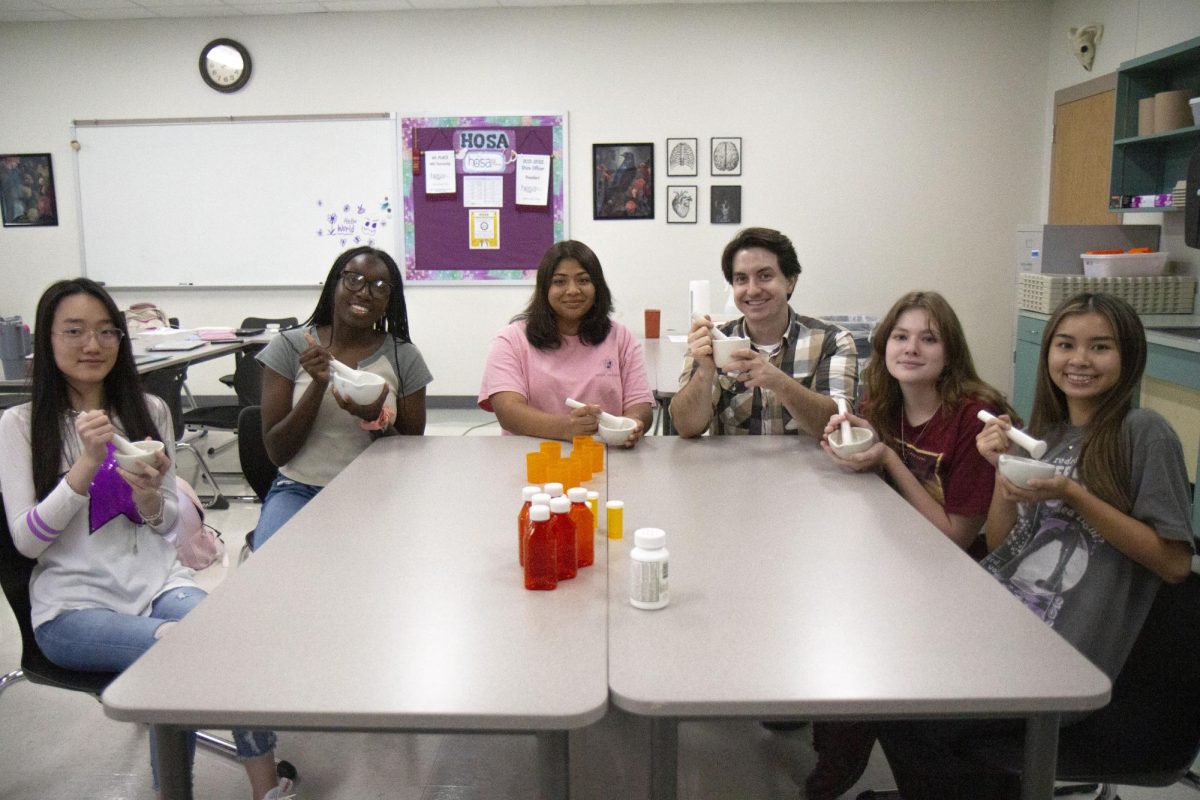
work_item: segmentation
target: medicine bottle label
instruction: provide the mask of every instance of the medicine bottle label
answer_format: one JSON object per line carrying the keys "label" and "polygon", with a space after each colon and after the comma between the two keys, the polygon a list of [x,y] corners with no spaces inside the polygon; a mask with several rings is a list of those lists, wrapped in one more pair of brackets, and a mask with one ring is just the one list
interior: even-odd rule
{"label": "medicine bottle label", "polygon": [[630,598],[633,605],[643,608],[658,608],[666,605],[669,599],[668,562],[664,560],[658,561],[647,561],[631,560],[630,565]]}

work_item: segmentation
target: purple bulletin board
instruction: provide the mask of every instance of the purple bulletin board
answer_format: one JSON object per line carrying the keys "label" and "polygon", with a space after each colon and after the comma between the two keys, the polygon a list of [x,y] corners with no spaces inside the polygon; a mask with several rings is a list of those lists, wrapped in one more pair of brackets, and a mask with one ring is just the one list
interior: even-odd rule
{"label": "purple bulletin board", "polygon": [[[541,256],[554,243],[566,238],[566,114],[539,116],[424,117],[401,119],[401,170],[404,198],[405,277],[409,281],[448,283],[527,282],[533,280]],[[499,246],[492,249],[471,249],[471,210],[464,203],[464,175],[473,171],[464,159],[480,153],[505,165],[488,173],[502,180],[502,200],[498,207]],[[550,155],[550,170],[547,205],[516,205],[514,160],[517,155]],[[455,151],[455,193],[426,194],[424,155],[425,151]],[[465,142],[477,142],[480,151],[464,146]]]}

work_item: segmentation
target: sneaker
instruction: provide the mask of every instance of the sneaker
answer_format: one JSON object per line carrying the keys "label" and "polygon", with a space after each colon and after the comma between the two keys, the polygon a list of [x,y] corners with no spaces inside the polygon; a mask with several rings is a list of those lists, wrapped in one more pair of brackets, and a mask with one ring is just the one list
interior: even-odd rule
{"label": "sneaker", "polygon": [[269,791],[263,796],[262,800],[290,800],[296,796],[290,792],[293,786],[293,781],[287,778],[281,777],[277,786]]}
{"label": "sneaker", "polygon": [[820,723],[814,725],[814,747],[818,756],[817,764],[805,780],[804,797],[808,800],[835,800],[854,786],[867,768],[876,738],[873,726],[868,723],[850,722]]}

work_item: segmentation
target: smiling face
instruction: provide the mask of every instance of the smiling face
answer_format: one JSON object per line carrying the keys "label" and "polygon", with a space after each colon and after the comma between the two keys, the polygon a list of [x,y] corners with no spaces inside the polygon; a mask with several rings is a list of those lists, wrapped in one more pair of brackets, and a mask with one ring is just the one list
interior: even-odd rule
{"label": "smiling face", "polygon": [[1114,332],[1108,320],[1099,313],[1089,312],[1065,316],[1054,331],[1047,356],[1047,367],[1050,379],[1065,395],[1069,414],[1073,425],[1086,424],[1107,393],[1116,386],[1121,376],[1121,358]]}
{"label": "smiling face", "polygon": [[[63,297],[55,310],[51,327],[54,361],[69,386],[80,397],[92,399],[115,364],[119,350],[119,340],[114,344],[104,344],[97,332],[117,327],[104,305],[90,294],[81,292]],[[73,343],[70,336],[62,335],[69,331],[85,333],[81,340]]]}
{"label": "smiling face", "polygon": [[556,316],[560,335],[576,335],[581,321],[591,308],[595,300],[595,287],[589,274],[578,261],[572,258],[565,258],[556,265],[551,278],[547,298],[548,302]]}
{"label": "smiling face", "polygon": [[[343,271],[336,290],[334,301],[336,319],[354,327],[373,327],[387,312],[390,292],[377,288],[376,284],[380,281],[390,287],[392,279],[388,269],[380,260],[369,254],[362,254],[351,260]],[[357,289],[351,289],[350,284],[360,283]],[[360,276],[366,280],[360,281],[356,276]]]}
{"label": "smiling face", "polygon": [[785,278],[781,270],[778,257],[769,250],[759,247],[752,247],[738,251],[733,257],[731,275],[735,304],[744,317],[753,339],[768,343],[781,337],[786,327],[788,316],[788,298],[796,284],[796,277]]}
{"label": "smiling face", "polygon": [[926,311],[915,307],[900,314],[887,340],[885,354],[885,364],[888,371],[901,385],[918,385],[935,386],[945,366],[945,345],[939,332]]}

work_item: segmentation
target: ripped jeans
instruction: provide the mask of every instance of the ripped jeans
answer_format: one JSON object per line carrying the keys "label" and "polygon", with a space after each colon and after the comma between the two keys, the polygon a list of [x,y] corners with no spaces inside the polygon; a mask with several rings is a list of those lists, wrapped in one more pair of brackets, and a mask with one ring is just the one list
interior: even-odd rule
{"label": "ripped jeans", "polygon": [[[90,608],[65,611],[54,619],[39,626],[35,631],[35,639],[46,656],[61,667],[84,672],[121,672],[130,665],[156,641],[155,632],[164,622],[180,620],[206,596],[206,592],[198,587],[191,586],[172,589],[159,595],[152,603],[149,616],[128,615],[101,608]],[[271,753],[275,749],[276,735],[270,731],[235,730],[233,734],[239,759],[247,759]],[[155,738],[151,735],[151,762],[154,769],[154,788],[158,788]],[[189,744],[189,756],[195,752],[193,737]]]}

